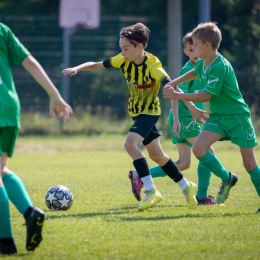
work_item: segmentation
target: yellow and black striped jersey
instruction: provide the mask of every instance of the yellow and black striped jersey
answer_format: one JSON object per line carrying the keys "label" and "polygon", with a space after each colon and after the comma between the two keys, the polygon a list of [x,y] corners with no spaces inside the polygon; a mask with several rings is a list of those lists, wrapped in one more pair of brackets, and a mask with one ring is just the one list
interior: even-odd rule
{"label": "yellow and black striped jersey", "polygon": [[168,75],[162,67],[162,65],[159,59],[151,54],[145,51],[145,59],[142,64],[136,65],[135,63],[126,61],[123,56],[119,54],[104,61],[103,64],[105,68],[110,68],[112,67],[121,69],[122,72],[127,81],[127,85],[130,91],[130,95],[128,105],[128,109],[130,116],[134,117],[140,114],[155,115],[160,115],[161,113],[160,104],[158,95],[160,88],[161,84],[163,85],[171,81]]}

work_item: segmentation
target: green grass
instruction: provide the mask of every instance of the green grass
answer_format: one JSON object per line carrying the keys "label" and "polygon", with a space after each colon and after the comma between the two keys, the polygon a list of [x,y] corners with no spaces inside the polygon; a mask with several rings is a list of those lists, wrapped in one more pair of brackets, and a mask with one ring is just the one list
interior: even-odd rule
{"label": "green grass", "polygon": [[[101,259],[107,260],[138,259],[260,259],[260,228],[259,221],[260,215],[253,214],[260,205],[260,201],[243,167],[239,149],[227,142],[220,142],[215,145],[215,152],[226,167],[237,174],[239,179],[224,207],[218,206],[211,206],[199,207],[195,210],[188,210],[183,196],[178,186],[168,178],[158,178],[153,180],[163,194],[163,200],[156,208],[143,212],[137,212],[138,203],[133,197],[127,175],[128,170],[132,168],[132,161],[123,148],[124,136],[104,136],[90,137],[36,138],[24,137],[18,139],[16,152],[9,162],[9,168],[20,175],[28,190],[34,205],[46,211],[46,218],[43,234],[44,239],[35,252],[27,253],[25,249],[25,232],[24,219],[12,205],[11,210],[13,230],[19,253],[15,256],[7,259],[88,259],[92,260]],[[74,202],[71,208],[65,212],[50,212],[45,205],[44,198],[46,192],[52,185],[61,184],[70,188],[74,196]],[[170,155],[173,159],[177,159],[176,147],[171,144],[170,140],[163,140],[162,145],[166,153]],[[191,168],[183,173],[188,179],[197,182],[196,171],[197,160],[193,156]],[[216,196],[219,186],[219,180],[213,175],[210,188],[209,194]],[[257,159],[260,163],[260,150],[258,146],[255,150]],[[150,166],[156,165],[148,159]]]}

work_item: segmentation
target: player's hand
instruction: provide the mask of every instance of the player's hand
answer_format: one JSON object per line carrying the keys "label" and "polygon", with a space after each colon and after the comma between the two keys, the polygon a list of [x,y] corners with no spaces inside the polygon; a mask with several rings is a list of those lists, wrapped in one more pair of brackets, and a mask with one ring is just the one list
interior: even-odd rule
{"label": "player's hand", "polygon": [[176,95],[178,92],[177,92],[173,89],[175,88],[170,85],[168,85],[166,84],[163,89],[163,97],[167,99],[175,99]]}
{"label": "player's hand", "polygon": [[53,118],[55,114],[55,112],[57,113],[57,117],[59,118],[63,118],[63,121],[66,122],[69,120],[70,116],[73,112],[72,108],[60,97],[54,97],[56,98],[51,98],[50,103],[50,117]]}
{"label": "player's hand", "polygon": [[174,124],[172,128],[172,132],[175,137],[179,138],[180,137],[179,133],[180,135],[181,125],[179,121],[174,121]]}
{"label": "player's hand", "polygon": [[209,113],[210,112],[206,111],[200,109],[195,106],[191,109],[190,108],[191,116],[192,114],[194,124],[196,124],[196,119],[200,121],[201,123],[205,124],[205,122],[209,121],[208,115]]}
{"label": "player's hand", "polygon": [[67,75],[73,76],[77,74],[77,70],[74,68],[66,68],[68,69],[64,69],[62,72],[62,73],[64,76]]}

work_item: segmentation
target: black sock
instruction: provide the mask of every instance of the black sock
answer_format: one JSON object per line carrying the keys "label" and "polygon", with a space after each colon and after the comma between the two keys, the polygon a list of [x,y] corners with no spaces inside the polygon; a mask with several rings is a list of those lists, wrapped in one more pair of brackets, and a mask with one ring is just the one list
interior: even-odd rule
{"label": "black sock", "polygon": [[172,179],[173,179],[173,181],[177,183],[178,182],[183,178],[183,176],[181,172],[180,172],[178,168],[170,158],[169,161],[163,166],[161,166],[162,170]]}
{"label": "black sock", "polygon": [[0,243],[3,245],[7,245],[14,244],[14,242],[13,238],[0,238]]}
{"label": "black sock", "polygon": [[142,178],[146,176],[149,176],[150,174],[149,168],[147,163],[146,158],[141,158],[139,159],[138,159],[134,161],[133,160],[133,164],[140,178]]}

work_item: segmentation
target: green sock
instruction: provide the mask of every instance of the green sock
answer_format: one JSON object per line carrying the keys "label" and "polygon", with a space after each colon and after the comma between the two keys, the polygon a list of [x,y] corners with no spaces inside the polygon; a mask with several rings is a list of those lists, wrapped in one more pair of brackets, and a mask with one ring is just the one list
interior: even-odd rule
{"label": "green sock", "polygon": [[149,169],[151,174],[153,178],[161,177],[165,177],[167,176],[166,174],[162,169],[160,165],[155,165],[157,166],[152,167]]}
{"label": "green sock", "polygon": [[4,183],[5,188],[7,192],[9,198],[14,205],[18,210],[23,216],[25,212],[28,208],[33,206],[33,205],[27,192],[21,179],[14,173],[8,173],[2,178]]}
{"label": "green sock", "polygon": [[10,214],[9,208],[8,197],[6,190],[4,187],[0,187],[0,207],[1,211],[0,226],[0,238],[11,238],[13,237],[11,225]]}
{"label": "green sock", "polygon": [[207,151],[205,155],[199,158],[197,158],[202,164],[218,177],[222,179],[222,182],[226,182],[230,180],[230,174],[223,166],[216,156],[212,153],[208,151]]}
{"label": "green sock", "polygon": [[210,184],[210,179],[212,174],[210,170],[204,166],[201,162],[199,162],[197,170],[198,176],[198,188],[197,195],[196,197],[200,200],[201,200],[206,196],[208,196],[208,188]]}
{"label": "green sock", "polygon": [[260,197],[260,168],[259,166],[255,166],[257,167],[253,170],[252,171],[248,171],[249,174],[251,178],[251,180],[256,190],[259,197]]}

